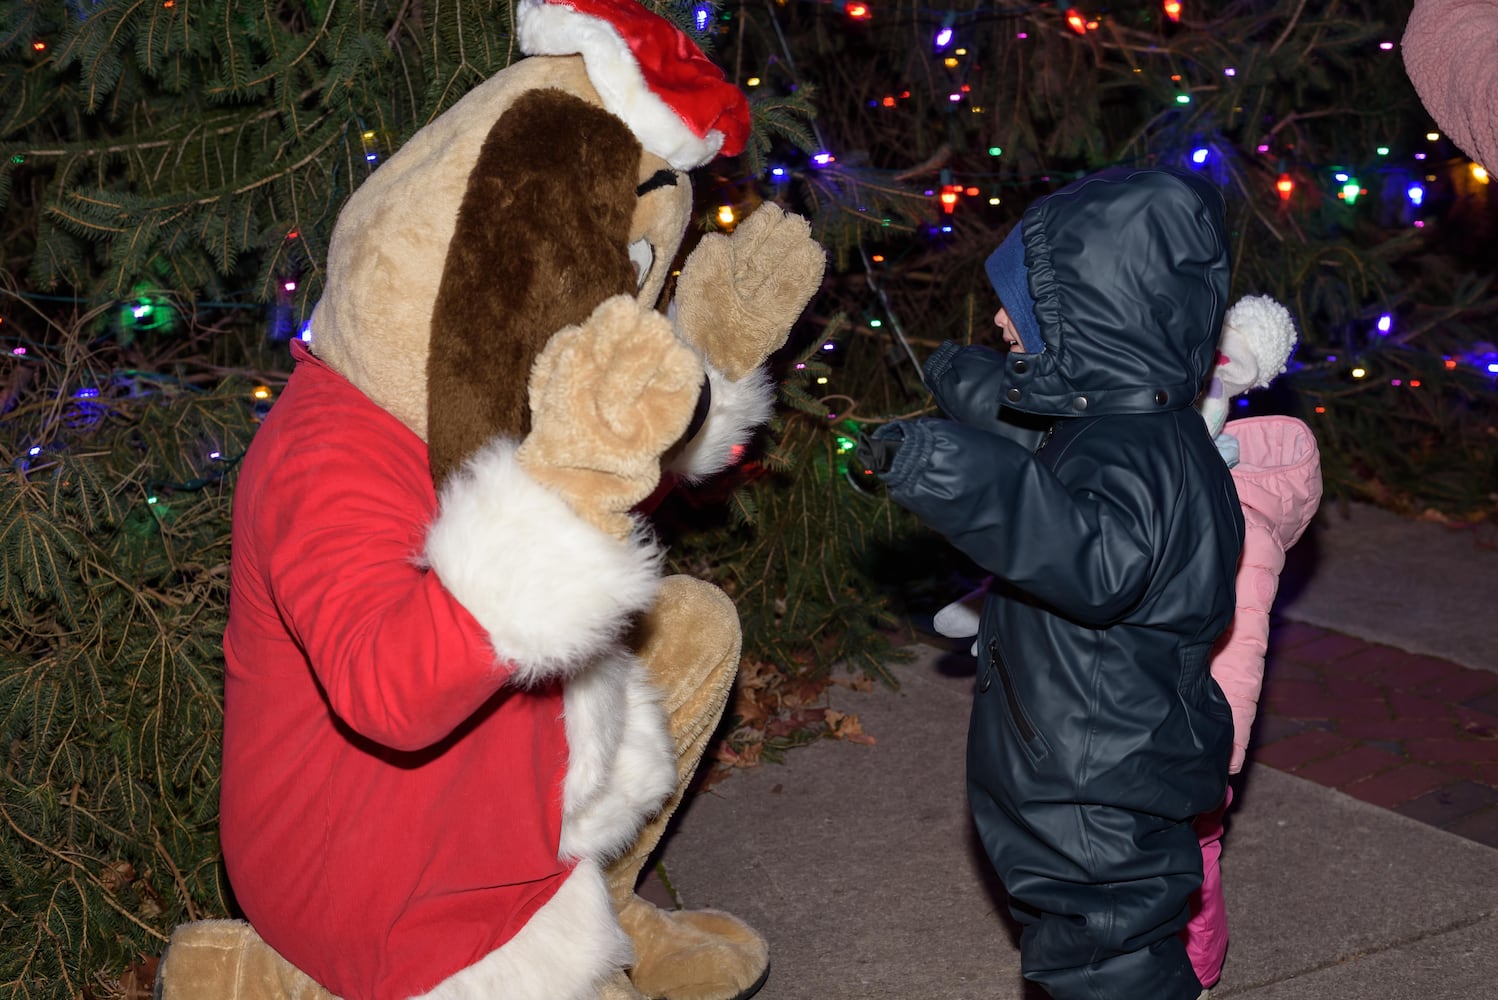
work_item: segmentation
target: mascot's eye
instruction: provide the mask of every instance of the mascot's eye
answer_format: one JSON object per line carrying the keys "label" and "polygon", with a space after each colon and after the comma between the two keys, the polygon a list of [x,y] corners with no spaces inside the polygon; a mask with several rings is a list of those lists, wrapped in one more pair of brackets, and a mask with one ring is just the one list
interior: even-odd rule
{"label": "mascot's eye", "polygon": [[637,197],[643,197],[648,193],[659,188],[677,185],[676,172],[668,169],[663,169],[656,172],[637,187]]}

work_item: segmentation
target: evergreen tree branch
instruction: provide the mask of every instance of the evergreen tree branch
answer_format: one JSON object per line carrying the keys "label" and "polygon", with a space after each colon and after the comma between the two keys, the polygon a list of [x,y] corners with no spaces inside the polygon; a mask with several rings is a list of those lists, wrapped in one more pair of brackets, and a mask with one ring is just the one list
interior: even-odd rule
{"label": "evergreen tree branch", "polygon": [[158,855],[167,866],[174,882],[177,886],[179,897],[186,902],[187,921],[198,921],[199,913],[193,901],[193,895],[186,881],[176,863],[158,835],[155,842],[155,848]]}
{"label": "evergreen tree branch", "polygon": [[[1275,54],[1295,30],[1304,11],[1307,0],[1298,0],[1296,8],[1277,39],[1272,43],[1268,50],[1267,55],[1271,57]],[[1330,6],[1334,9],[1335,1]]]}
{"label": "evergreen tree branch", "polygon": [[[98,892],[98,897],[106,905],[150,937],[163,944],[168,941],[169,937],[143,921],[118,903],[104,883],[81,862],[26,833],[14,820],[4,805],[0,802],[0,815],[16,836],[71,869],[75,878],[80,875]],[[79,891],[80,897],[84,895],[81,885]]]}

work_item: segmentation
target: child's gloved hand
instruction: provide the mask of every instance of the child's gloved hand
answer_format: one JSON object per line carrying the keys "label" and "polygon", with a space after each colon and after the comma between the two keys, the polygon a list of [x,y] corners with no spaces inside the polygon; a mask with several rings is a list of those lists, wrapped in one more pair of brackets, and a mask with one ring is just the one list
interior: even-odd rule
{"label": "child's gloved hand", "polygon": [[855,451],[855,456],[865,469],[882,476],[890,471],[903,440],[904,432],[900,422],[896,421],[877,428],[872,435],[860,434]]}
{"label": "child's gloved hand", "polygon": [[933,627],[938,634],[951,638],[963,638],[977,635],[981,616],[981,608],[987,593],[988,580],[984,584],[938,611],[933,620]]}
{"label": "child's gloved hand", "polygon": [[1225,463],[1230,469],[1236,466],[1240,460],[1240,444],[1236,436],[1224,432],[1217,434],[1214,440],[1214,444]]}
{"label": "child's gloved hand", "polygon": [[[939,610],[933,618],[933,627],[938,634],[951,638],[964,638],[978,635],[982,606],[987,594],[991,576],[974,590]],[[978,646],[976,638],[970,650],[971,655],[976,656]]]}

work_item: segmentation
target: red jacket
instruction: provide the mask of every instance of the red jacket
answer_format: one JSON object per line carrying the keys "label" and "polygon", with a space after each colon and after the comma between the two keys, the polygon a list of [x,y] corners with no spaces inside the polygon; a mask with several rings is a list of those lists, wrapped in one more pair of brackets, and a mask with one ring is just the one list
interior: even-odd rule
{"label": "red jacket", "polygon": [[[584,994],[627,954],[594,863],[588,860],[623,845],[675,781],[657,704],[622,708],[624,693],[638,694],[633,662],[614,641],[622,623],[652,600],[660,556],[646,539],[619,542],[593,530],[518,468],[511,443],[497,441],[437,498],[420,438],[297,344],[297,368],[243,461],[235,496],[231,608],[226,640],[225,721],[221,816],[223,850],[235,897],[265,941],[344,1000],[402,1000],[446,983],[445,997],[480,997],[521,969],[561,966],[517,992],[543,1000]],[[604,735],[576,731],[584,720],[623,718]],[[621,749],[624,730],[644,734],[646,751]],[[571,696],[572,680],[599,675],[583,687],[606,695]]]}

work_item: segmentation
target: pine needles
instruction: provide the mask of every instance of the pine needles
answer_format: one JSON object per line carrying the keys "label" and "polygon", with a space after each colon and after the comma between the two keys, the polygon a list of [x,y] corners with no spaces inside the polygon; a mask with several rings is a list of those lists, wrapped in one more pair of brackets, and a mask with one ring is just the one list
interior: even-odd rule
{"label": "pine needles", "polygon": [[226,890],[218,869],[216,820],[222,702],[221,636],[227,613],[230,480],[257,421],[251,380],[219,377],[206,362],[150,376],[130,365],[118,345],[87,347],[86,315],[55,322],[47,336],[29,338],[26,355],[8,355],[10,383],[25,369],[28,390],[10,399],[0,437],[0,689],[5,755],[0,824],[0,997],[106,996],[126,965],[159,951],[173,925],[197,915],[227,913]]}

